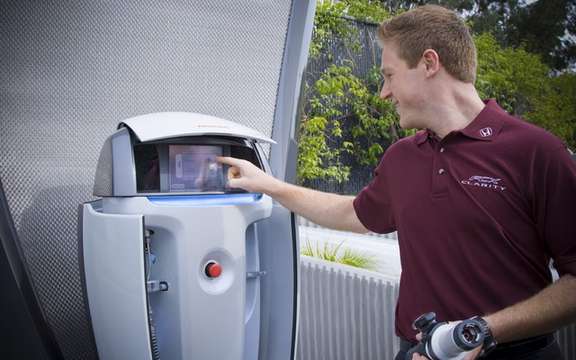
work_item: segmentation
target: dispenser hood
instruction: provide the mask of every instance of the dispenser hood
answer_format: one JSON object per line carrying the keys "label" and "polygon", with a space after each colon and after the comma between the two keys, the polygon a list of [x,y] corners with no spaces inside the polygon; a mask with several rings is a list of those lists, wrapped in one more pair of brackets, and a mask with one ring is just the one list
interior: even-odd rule
{"label": "dispenser hood", "polygon": [[183,112],[164,112],[143,115],[130,118],[120,123],[118,128],[125,127],[129,127],[140,141],[145,142],[165,139],[183,136],[193,136],[216,135],[240,137],[262,142],[271,143],[277,143],[263,134],[255,130],[237,123],[216,117],[204,114]]}

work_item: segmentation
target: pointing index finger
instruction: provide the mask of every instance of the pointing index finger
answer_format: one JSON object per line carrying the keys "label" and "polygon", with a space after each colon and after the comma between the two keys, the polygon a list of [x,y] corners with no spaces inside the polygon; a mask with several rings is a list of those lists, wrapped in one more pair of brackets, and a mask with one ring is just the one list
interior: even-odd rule
{"label": "pointing index finger", "polygon": [[240,166],[242,160],[230,157],[225,157],[219,156],[215,159],[220,163],[233,166]]}

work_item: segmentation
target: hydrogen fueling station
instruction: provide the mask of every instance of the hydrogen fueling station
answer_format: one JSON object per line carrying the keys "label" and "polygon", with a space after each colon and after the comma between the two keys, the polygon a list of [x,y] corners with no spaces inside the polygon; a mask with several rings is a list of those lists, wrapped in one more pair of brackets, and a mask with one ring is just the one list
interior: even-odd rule
{"label": "hydrogen fueling station", "polygon": [[294,181],[297,148],[295,136],[302,80],[312,29],[315,1],[248,1],[226,2],[147,2],[125,3],[94,2],[84,4],[3,2],[2,45],[2,116],[0,150],[0,221],[2,290],[2,359],[155,359],[286,360],[295,358],[299,299],[299,248],[294,215],[265,195],[240,191],[227,186],[227,168],[215,160],[219,155],[244,159],[283,180]]}
{"label": "hydrogen fueling station", "polygon": [[[119,130],[109,137],[104,144],[97,168],[93,195],[103,198],[82,206],[82,249],[89,309],[99,355],[103,358],[184,359],[196,356],[224,359],[257,359],[259,351],[262,307],[272,314],[283,310],[281,304],[276,302],[262,303],[260,278],[270,273],[291,273],[295,269],[287,262],[270,264],[265,270],[260,267],[260,242],[276,235],[265,224],[272,215],[272,200],[268,195],[240,192],[227,186],[226,167],[216,161],[217,156],[229,156],[250,161],[262,169],[270,171],[258,141],[270,143],[274,141],[251,129],[226,120],[194,113],[157,113],[137,117],[121,122]],[[285,287],[280,297],[293,300],[297,294],[295,287]],[[285,255],[289,258],[297,256],[296,251]],[[226,346],[220,346],[220,339],[226,339]],[[287,322],[281,327],[288,330],[291,324]]]}

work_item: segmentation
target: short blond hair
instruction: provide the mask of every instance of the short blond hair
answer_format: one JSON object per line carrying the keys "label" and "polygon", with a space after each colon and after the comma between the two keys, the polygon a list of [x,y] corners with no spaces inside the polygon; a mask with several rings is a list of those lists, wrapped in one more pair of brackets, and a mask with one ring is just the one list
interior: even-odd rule
{"label": "short blond hair", "polygon": [[438,53],[442,65],[451,76],[463,82],[474,83],[476,76],[477,59],[475,45],[469,29],[460,17],[453,11],[437,5],[426,5],[407,11],[384,22],[379,26],[378,37],[381,45],[390,40],[398,49],[400,58],[404,60],[410,68],[414,68],[420,60],[425,50],[432,49]]}

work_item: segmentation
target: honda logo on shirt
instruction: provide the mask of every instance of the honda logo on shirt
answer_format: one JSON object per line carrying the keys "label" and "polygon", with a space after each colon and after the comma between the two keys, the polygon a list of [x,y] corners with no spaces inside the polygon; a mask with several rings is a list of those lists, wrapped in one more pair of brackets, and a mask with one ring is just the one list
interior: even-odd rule
{"label": "honda logo on shirt", "polygon": [[492,135],[493,133],[493,131],[491,127],[487,127],[480,130],[480,135],[483,137],[487,137]]}

